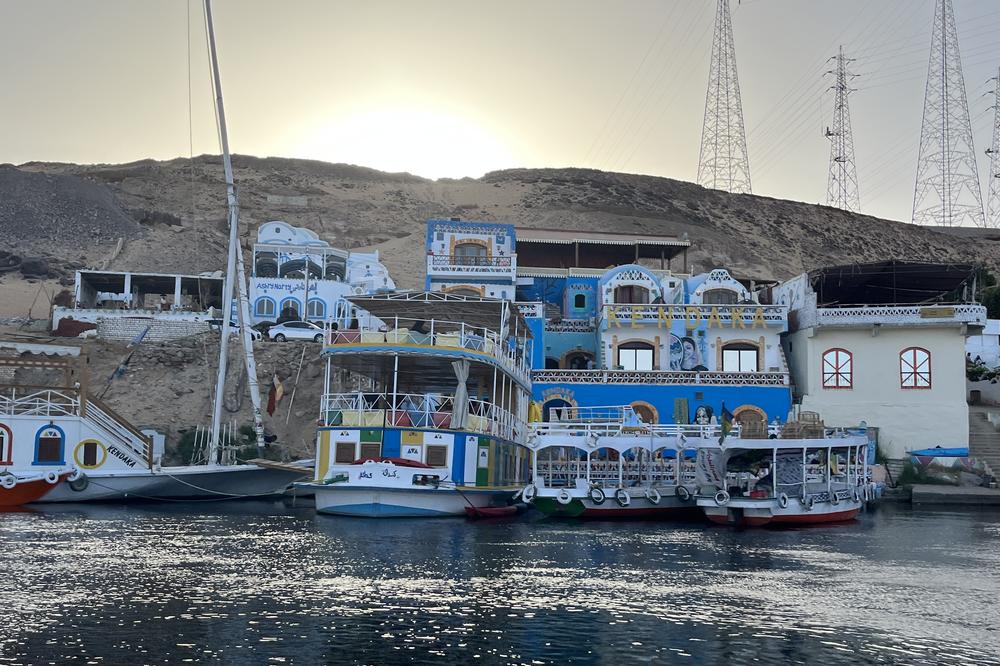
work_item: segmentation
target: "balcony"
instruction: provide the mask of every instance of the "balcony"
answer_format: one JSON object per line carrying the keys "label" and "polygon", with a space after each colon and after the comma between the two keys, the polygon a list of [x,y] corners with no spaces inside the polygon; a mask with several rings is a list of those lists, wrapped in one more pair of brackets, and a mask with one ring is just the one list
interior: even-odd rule
{"label": "balcony", "polygon": [[513,278],[516,273],[516,254],[508,256],[495,256],[489,257],[475,256],[441,255],[427,255],[427,276],[472,277],[499,276],[505,278]]}
{"label": "balcony", "polygon": [[813,327],[863,327],[875,325],[909,327],[939,327],[943,325],[966,325],[974,327],[985,327],[987,318],[987,310],[983,305],[966,303],[961,304],[905,305],[888,305],[806,308],[796,311],[795,324],[798,329]]}
{"label": "balcony", "polygon": [[594,369],[592,370],[537,370],[532,373],[532,381],[537,384],[553,383],[558,384],[678,385],[738,386],[790,386],[790,378],[788,372],[758,372],[754,373],[726,372],[668,371],[634,371]]}
{"label": "balcony", "polygon": [[601,309],[601,328],[653,326],[670,329],[675,322],[682,322],[690,331],[704,325],[710,328],[760,329],[776,328],[783,332],[787,324],[788,308],[782,305],[761,305],[755,304],[733,305],[641,304],[604,304]]}
{"label": "balcony", "polygon": [[397,428],[426,428],[476,433],[495,436],[512,441],[518,441],[527,431],[526,424],[506,410],[484,400],[468,399],[467,409],[463,415],[464,423],[460,423],[455,410],[455,399],[453,395],[379,392],[326,393],[321,400],[320,425],[328,427]]}

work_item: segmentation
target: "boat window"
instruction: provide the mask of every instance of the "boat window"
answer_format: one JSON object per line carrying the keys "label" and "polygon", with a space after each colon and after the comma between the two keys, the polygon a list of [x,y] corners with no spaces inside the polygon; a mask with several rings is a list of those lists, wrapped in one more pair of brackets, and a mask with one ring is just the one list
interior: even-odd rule
{"label": "boat window", "polygon": [[361,444],[361,453],[360,458],[364,460],[381,458],[382,452],[381,454],[382,446],[380,442],[365,442]]}
{"label": "boat window", "polygon": [[433,467],[443,467],[447,466],[447,453],[448,447],[445,445],[428,445],[426,448],[426,464],[427,464]]}
{"label": "boat window", "polygon": [[822,356],[822,387],[830,389],[849,389],[853,387],[853,355],[845,349],[831,349],[824,352]]}
{"label": "boat window", "polygon": [[0,424],[0,465],[8,465],[12,464],[12,454],[13,450],[12,441],[12,432],[7,426]]}
{"label": "boat window", "polygon": [[337,442],[335,450],[335,463],[342,464],[349,464],[355,461],[356,444],[352,442]]}
{"label": "boat window", "polygon": [[723,347],[722,358],[723,363],[722,372],[759,372],[758,353],[759,351],[757,346],[745,343],[728,344]]}
{"label": "boat window", "polygon": [[88,468],[93,468],[97,466],[98,462],[98,443],[93,441],[85,441],[83,448],[83,455],[82,466]]}
{"label": "boat window", "polygon": [[929,350],[917,347],[912,347],[903,350],[900,354],[900,376],[901,388],[908,389],[931,389],[931,360]]}
{"label": "boat window", "polygon": [[644,343],[628,343],[618,347],[618,365],[622,370],[629,371],[650,371],[654,369],[654,351],[652,345]]}
{"label": "boat window", "polygon": [[60,430],[53,427],[44,428],[38,433],[36,441],[35,464],[56,464],[60,465],[64,464],[63,455],[63,436]]}

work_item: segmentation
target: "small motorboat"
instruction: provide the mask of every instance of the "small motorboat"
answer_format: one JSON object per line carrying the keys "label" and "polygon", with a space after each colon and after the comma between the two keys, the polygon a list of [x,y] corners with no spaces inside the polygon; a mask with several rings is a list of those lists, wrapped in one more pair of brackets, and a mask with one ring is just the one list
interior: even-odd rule
{"label": "small motorboat", "polygon": [[519,513],[518,505],[494,506],[478,507],[469,505],[465,507],[466,516],[473,519],[488,518],[495,518],[515,516]]}
{"label": "small motorboat", "polygon": [[9,471],[0,474],[0,507],[16,507],[40,500],[53,489],[68,478],[78,473],[74,471],[57,471],[53,470],[43,474],[21,475]]}

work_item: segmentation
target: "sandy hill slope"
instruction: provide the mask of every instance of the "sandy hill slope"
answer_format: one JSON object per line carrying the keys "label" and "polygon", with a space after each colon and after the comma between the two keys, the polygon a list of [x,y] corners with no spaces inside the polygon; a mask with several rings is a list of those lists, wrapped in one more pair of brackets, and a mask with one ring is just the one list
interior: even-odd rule
{"label": "sandy hill slope", "polygon": [[[1000,267],[1000,237],[996,234],[953,234],[804,203],[750,195],[733,195],[670,179],[578,169],[518,169],[492,172],[479,179],[429,180],[407,174],[392,174],[355,166],[294,159],[234,157],[244,229],[243,242],[250,246],[257,224],[277,218],[312,229],[338,247],[379,247],[399,284],[410,288],[422,283],[424,220],[434,216],[501,221],[523,226],[676,235],[686,234],[693,244],[692,261],[695,270],[724,265],[743,275],[781,279],[818,266],[889,258],[977,262]],[[85,165],[34,163],[0,169],[0,250],[42,254],[62,263],[94,265],[113,251],[117,238],[126,238],[124,249],[110,266],[138,270],[197,272],[222,268],[225,245],[225,202],[221,163],[217,156],[200,156],[193,160],[145,161],[120,165]],[[37,219],[49,220],[40,239]]]}

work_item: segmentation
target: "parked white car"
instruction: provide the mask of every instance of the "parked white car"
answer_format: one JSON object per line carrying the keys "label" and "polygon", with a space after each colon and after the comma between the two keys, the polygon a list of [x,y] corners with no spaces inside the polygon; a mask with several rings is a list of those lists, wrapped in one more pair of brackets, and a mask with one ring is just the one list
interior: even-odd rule
{"label": "parked white car", "polygon": [[317,342],[322,342],[324,338],[324,329],[314,323],[303,321],[291,321],[271,326],[268,332],[269,338],[275,341],[283,342],[287,340],[311,340]]}
{"label": "parked white car", "polygon": [[[212,331],[221,332],[223,321],[222,319],[210,319],[206,321]],[[230,324],[230,335],[236,336],[240,335],[240,328],[238,323],[231,321]],[[262,335],[260,331],[251,329],[251,340],[258,340],[262,339]]]}

